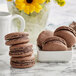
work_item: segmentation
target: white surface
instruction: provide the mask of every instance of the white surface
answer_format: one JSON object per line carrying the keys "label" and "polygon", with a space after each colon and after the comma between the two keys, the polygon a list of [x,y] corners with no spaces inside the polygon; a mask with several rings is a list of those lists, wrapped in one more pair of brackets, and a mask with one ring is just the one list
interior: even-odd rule
{"label": "white surface", "polygon": [[38,61],[43,62],[67,62],[71,60],[72,58],[72,51],[43,51],[39,50],[37,54],[38,54]]}
{"label": "white surface", "polygon": [[72,60],[68,63],[42,63],[36,62],[35,66],[31,67],[33,68],[19,69],[11,68],[10,65],[10,59],[9,55],[3,55],[1,56],[0,54],[0,76],[76,76],[76,50],[73,50],[73,56]]}

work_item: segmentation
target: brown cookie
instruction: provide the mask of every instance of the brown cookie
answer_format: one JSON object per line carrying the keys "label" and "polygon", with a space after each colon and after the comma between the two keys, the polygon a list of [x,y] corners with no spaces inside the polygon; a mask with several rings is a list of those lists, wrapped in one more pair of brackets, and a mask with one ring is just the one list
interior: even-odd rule
{"label": "brown cookie", "polygon": [[33,56],[27,56],[29,57],[25,57],[19,58],[21,57],[17,58],[13,58],[13,56],[10,61],[10,63],[13,68],[28,68],[34,66],[35,62],[35,57]]}
{"label": "brown cookie", "polygon": [[37,44],[41,49],[42,47],[42,43],[48,38],[53,36],[53,32],[48,30],[44,30],[46,31],[42,31],[39,35],[37,40]]}
{"label": "brown cookie", "polygon": [[24,43],[25,43],[29,42],[28,33],[18,32],[14,32],[16,33],[11,33],[5,36],[6,43],[5,44],[10,46],[13,45]]}
{"label": "brown cookie", "polygon": [[5,40],[10,40],[14,39],[21,38],[25,36],[29,36],[30,35],[26,32],[15,32],[13,33],[8,34],[5,36]]}
{"label": "brown cookie", "polygon": [[71,28],[66,26],[62,26],[58,28],[57,28],[54,33],[54,35],[62,38],[66,41],[67,45],[69,48],[73,46],[76,42],[76,35],[75,30],[74,30]]}
{"label": "brown cookie", "polygon": [[42,50],[45,51],[66,51],[67,49],[67,45],[64,39],[61,38],[56,36],[52,36],[54,37],[50,37],[45,40],[42,46]]}
{"label": "brown cookie", "polygon": [[74,29],[76,33],[76,22],[73,21],[69,26],[70,27]]}
{"label": "brown cookie", "polygon": [[15,45],[25,43],[29,42],[29,38],[27,37],[21,37],[23,38],[14,39],[6,41],[6,43],[4,44],[11,46],[11,45]]}
{"label": "brown cookie", "polygon": [[32,44],[28,43],[24,44],[20,44],[16,45],[10,47],[10,50],[9,55],[13,57],[22,57],[30,55],[32,55],[33,51],[32,46]]}

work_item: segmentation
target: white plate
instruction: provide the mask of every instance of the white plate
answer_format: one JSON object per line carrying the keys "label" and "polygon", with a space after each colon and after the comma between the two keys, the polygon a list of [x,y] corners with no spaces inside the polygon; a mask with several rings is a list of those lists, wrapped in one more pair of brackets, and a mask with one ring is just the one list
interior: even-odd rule
{"label": "white plate", "polygon": [[65,51],[44,51],[38,50],[37,54],[37,58],[39,62],[67,62],[71,60],[72,58],[72,50],[68,51],[69,50]]}

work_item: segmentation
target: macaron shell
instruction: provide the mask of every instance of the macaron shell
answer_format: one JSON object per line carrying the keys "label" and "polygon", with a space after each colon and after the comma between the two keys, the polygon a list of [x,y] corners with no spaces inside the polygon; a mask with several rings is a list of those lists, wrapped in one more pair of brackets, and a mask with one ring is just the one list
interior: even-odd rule
{"label": "macaron shell", "polygon": [[19,56],[20,57],[24,56],[22,57],[30,55],[33,53],[32,44],[28,43],[24,43],[26,44],[20,44],[11,46],[10,49],[9,55],[14,57],[18,57]]}
{"label": "macaron shell", "polygon": [[44,51],[66,51],[67,50],[67,46],[62,43],[63,42],[56,41],[52,41],[50,42],[46,43],[48,44],[43,45],[42,51],[43,50]]}
{"label": "macaron shell", "polygon": [[76,35],[76,34],[75,30],[70,27],[64,26],[60,26],[62,27],[57,28],[54,33],[59,31],[63,31],[63,30],[71,32],[75,37]]}
{"label": "macaron shell", "polygon": [[13,57],[23,57],[28,56],[33,54],[33,50],[31,50],[26,53],[22,52],[24,51],[16,53],[11,53],[10,51],[9,55]]}
{"label": "macaron shell", "polygon": [[21,38],[22,37],[30,35],[26,32],[15,32],[13,33],[8,34],[5,36],[5,40],[9,40],[17,38]]}
{"label": "macaron shell", "polygon": [[76,22],[73,22],[68,26],[74,29],[76,32]]}
{"label": "macaron shell", "polygon": [[21,38],[15,39],[6,41],[6,43],[5,44],[10,46],[11,45],[19,44],[24,43],[25,43],[29,42],[29,38],[27,37],[23,37]]}
{"label": "macaron shell", "polygon": [[29,57],[17,58],[11,58],[11,59],[10,63],[13,68],[27,68],[32,67],[35,63],[35,57],[33,56],[27,56]]}
{"label": "macaron shell", "polygon": [[34,46],[32,44],[28,43],[23,43],[25,44],[21,44],[10,46],[10,51],[23,50],[27,48],[28,47],[32,48]]}
{"label": "macaron shell", "polygon": [[66,42],[63,38],[55,36],[51,37],[50,37],[45,40],[43,44],[44,45],[49,42],[58,41],[62,43],[67,46]]}
{"label": "macaron shell", "polygon": [[37,41],[37,45],[40,47],[42,47],[42,43],[49,37],[52,37],[53,36],[53,32],[48,30],[44,30],[46,31],[42,31],[38,37]]}
{"label": "macaron shell", "polygon": [[26,65],[19,65],[10,63],[11,65],[11,67],[15,68],[19,68],[20,69],[33,67],[35,64],[34,62],[30,64],[25,66]]}
{"label": "macaron shell", "polygon": [[18,58],[14,57],[11,57],[12,62],[13,61],[18,61],[16,60],[21,61],[25,60],[27,61],[25,62],[30,61],[35,59],[35,57],[32,53],[32,55],[21,57],[16,57]]}
{"label": "macaron shell", "polygon": [[66,41],[68,47],[72,47],[76,42],[76,38],[72,32],[71,34],[71,32],[66,30],[62,30],[62,31],[55,32],[54,35],[57,36],[61,37],[62,38]]}

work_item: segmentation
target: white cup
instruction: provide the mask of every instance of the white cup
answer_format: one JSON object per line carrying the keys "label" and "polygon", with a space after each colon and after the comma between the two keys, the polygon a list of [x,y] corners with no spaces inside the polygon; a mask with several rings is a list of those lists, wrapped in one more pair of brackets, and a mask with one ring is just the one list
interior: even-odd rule
{"label": "white cup", "polygon": [[7,52],[8,50],[8,48],[5,44],[5,38],[4,40],[5,35],[9,33],[16,32],[18,31],[18,28],[14,26],[16,25],[12,25],[12,21],[17,18],[21,21],[21,26],[19,32],[20,30],[20,32],[24,31],[25,25],[25,21],[22,16],[18,15],[13,15],[13,17],[10,13],[6,12],[0,12],[0,54],[3,54]]}

